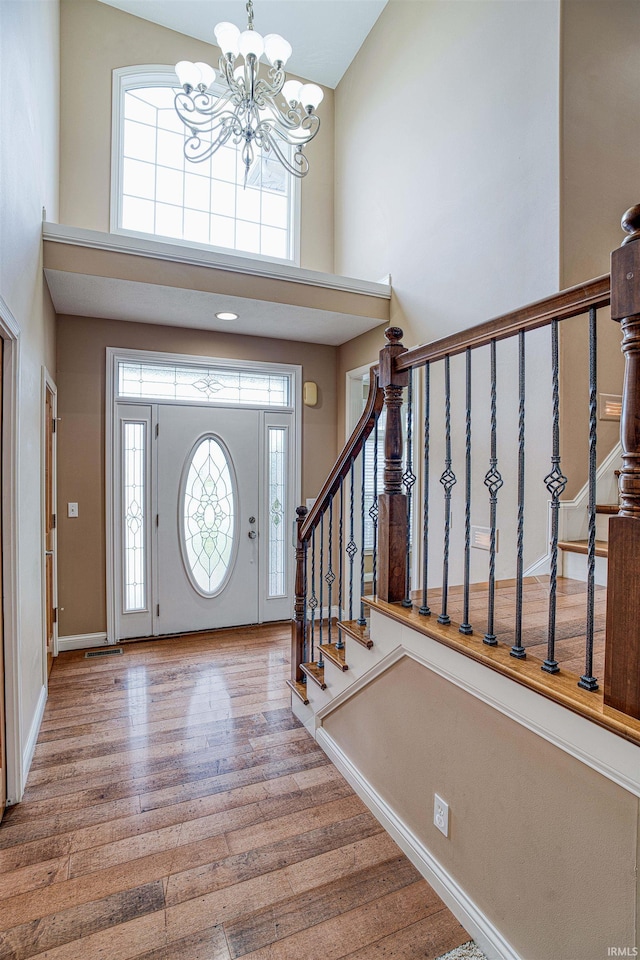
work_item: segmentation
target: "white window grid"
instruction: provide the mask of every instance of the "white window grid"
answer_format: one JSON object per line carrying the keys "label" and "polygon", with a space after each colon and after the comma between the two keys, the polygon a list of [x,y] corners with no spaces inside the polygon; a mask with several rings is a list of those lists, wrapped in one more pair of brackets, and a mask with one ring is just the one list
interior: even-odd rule
{"label": "white window grid", "polygon": [[291,405],[292,395],[291,375],[279,374],[240,369],[127,360],[119,360],[117,368],[117,383],[118,397],[122,399],[137,399],[197,402],[214,404],[219,403],[287,408]]}
{"label": "white window grid", "polygon": [[287,451],[286,447],[287,427],[268,427],[268,536],[269,540],[268,559],[268,598],[286,596],[285,525],[287,496],[286,482],[287,462]]}
{"label": "white window grid", "polygon": [[175,74],[168,68],[139,67],[114,70],[114,146],[112,196],[112,231],[152,236],[229,252],[233,251],[279,262],[296,262],[299,209],[299,185],[274,158],[259,157],[250,171],[248,185],[244,188],[244,169],[240,156],[240,146],[229,143],[203,163],[193,163],[183,158],[184,128],[173,107],[173,99],[177,89]]}
{"label": "white window grid", "polygon": [[123,474],[123,484],[124,578],[125,584],[124,609],[127,613],[144,610],[146,606],[145,545],[145,499],[146,495],[145,482],[146,422],[125,421],[123,425],[122,448]]}

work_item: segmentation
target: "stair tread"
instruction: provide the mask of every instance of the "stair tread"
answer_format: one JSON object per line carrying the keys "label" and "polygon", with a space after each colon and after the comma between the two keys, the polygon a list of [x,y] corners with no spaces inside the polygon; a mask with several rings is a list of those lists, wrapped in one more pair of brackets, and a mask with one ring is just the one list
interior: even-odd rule
{"label": "stair tread", "polygon": [[317,663],[311,662],[309,663],[304,663],[300,665],[300,669],[322,689],[326,689],[326,684],[324,681],[324,667],[319,667]]}
{"label": "stair tread", "polygon": [[346,651],[344,647],[338,648],[336,644],[332,643],[327,644],[323,644],[322,649],[323,657],[344,672],[344,671],[348,670],[348,665],[346,662]]}
{"label": "stair tread", "polygon": [[301,700],[303,704],[308,705],[309,701],[307,695],[306,686],[307,685],[299,681],[286,680],[286,682],[294,694]]}
{"label": "stair tread", "polygon": [[373,641],[371,640],[370,636],[366,634],[367,626],[358,624],[357,620],[350,621],[341,621],[338,625],[348,636],[367,648],[371,649],[373,645]]}
{"label": "stair tread", "polygon": [[[582,554],[588,554],[588,540],[577,540],[575,541],[558,541],[558,547],[567,552],[572,552]],[[608,557],[608,541],[596,540],[595,547],[595,555],[601,557]]]}
{"label": "stair tread", "polygon": [[616,502],[616,504],[596,504],[596,513],[610,515],[617,515],[619,511],[619,506]]}

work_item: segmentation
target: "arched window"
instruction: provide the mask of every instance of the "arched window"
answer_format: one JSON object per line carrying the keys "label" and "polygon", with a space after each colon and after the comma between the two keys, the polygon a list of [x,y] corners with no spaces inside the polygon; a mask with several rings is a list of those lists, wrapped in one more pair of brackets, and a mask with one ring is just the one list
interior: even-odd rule
{"label": "arched window", "polygon": [[184,127],[174,108],[177,79],[172,68],[165,66],[137,66],[113,70],[113,106],[111,232],[147,236],[289,262],[296,262],[299,183],[287,173],[277,160],[263,155],[258,157],[250,170],[246,187],[239,147],[231,141],[200,164],[184,158]]}

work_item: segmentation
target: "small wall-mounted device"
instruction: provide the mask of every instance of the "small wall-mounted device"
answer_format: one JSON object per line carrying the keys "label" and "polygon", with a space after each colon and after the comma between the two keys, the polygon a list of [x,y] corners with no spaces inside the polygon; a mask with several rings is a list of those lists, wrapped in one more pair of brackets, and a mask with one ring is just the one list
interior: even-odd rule
{"label": "small wall-mounted device", "polygon": [[78,502],[68,502],[68,518],[78,518]]}
{"label": "small wall-mounted device", "polygon": [[318,399],[318,388],[316,383],[312,381],[306,381],[303,385],[303,401],[305,406],[313,406],[317,405]]}
{"label": "small wall-mounted device", "polygon": [[599,413],[598,415],[600,420],[610,420],[619,421],[621,417],[622,403],[622,397],[619,395],[610,395],[599,393]]}

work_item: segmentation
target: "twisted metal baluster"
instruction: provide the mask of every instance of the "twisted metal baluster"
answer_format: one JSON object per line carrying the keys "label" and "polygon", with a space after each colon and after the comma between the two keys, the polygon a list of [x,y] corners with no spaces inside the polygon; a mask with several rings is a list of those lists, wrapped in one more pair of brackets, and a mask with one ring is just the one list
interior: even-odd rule
{"label": "twisted metal baluster", "polygon": [[309,633],[308,629],[307,608],[308,581],[307,572],[308,541],[304,541],[303,564],[303,619],[304,629],[303,652],[303,662],[309,662],[308,652],[308,637]]}
{"label": "twisted metal baluster", "polygon": [[318,600],[316,594],[316,528],[314,527],[312,532],[311,549],[311,595],[309,599],[309,606],[311,609],[311,662],[315,662],[315,623],[316,611],[318,604]]}
{"label": "twisted metal baluster", "polygon": [[587,564],[587,603],[585,671],[578,682],[578,686],[590,692],[598,689],[598,681],[593,675],[594,608],[595,600],[596,498],[597,440],[597,314],[595,308],[591,308],[589,314],[589,344],[590,410],[588,496],[588,541]]}
{"label": "twisted metal baluster", "polygon": [[526,653],[522,643],[523,568],[524,518],[525,484],[525,334],[522,329],[519,333],[519,422],[518,445],[518,480],[517,484],[518,496],[517,541],[516,592],[515,642],[510,651],[510,655],[519,659],[526,659]]}
{"label": "twisted metal baluster", "polygon": [[423,568],[422,601],[419,611],[420,615],[431,616],[431,611],[428,605],[427,595],[428,589],[428,547],[429,525],[429,467],[430,445],[430,364],[426,363],[424,370],[424,403],[425,407],[424,418],[424,476],[423,481],[424,485],[423,498]]}
{"label": "twisted metal baluster", "polygon": [[320,611],[319,626],[319,641],[318,660],[317,664],[319,668],[324,667],[323,652],[322,648],[323,644],[323,602],[324,562],[324,511],[320,518],[320,560],[319,583],[319,607]]}
{"label": "twisted metal baluster", "polygon": [[362,471],[361,486],[361,577],[360,575],[361,582],[360,586],[361,590],[360,615],[357,621],[358,625],[362,626],[366,626],[363,597],[365,592],[365,504],[366,442],[362,447],[362,463],[361,467]]}
{"label": "twisted metal baluster", "polygon": [[463,621],[459,627],[459,632],[465,635],[473,634],[473,628],[469,621],[470,564],[471,497],[471,349],[467,348],[465,353],[466,367],[466,422],[465,445],[465,537],[464,560],[464,586]]}
{"label": "twisted metal baluster", "polygon": [[450,397],[450,358],[447,354],[444,359],[445,368],[445,469],[440,479],[444,492],[445,517],[444,522],[443,575],[442,584],[442,608],[437,622],[445,625],[450,623],[450,618],[447,612],[450,534],[451,520],[451,491],[457,480],[451,468],[452,459],[451,454],[451,420]]}
{"label": "twisted metal baluster", "polygon": [[552,425],[552,446],[551,469],[544,479],[545,484],[552,498],[551,507],[551,544],[548,632],[547,656],[541,667],[547,673],[558,673],[560,668],[555,658],[556,600],[557,578],[559,499],[567,484],[567,479],[561,471],[559,420],[559,369],[558,346],[558,320],[553,320],[551,324],[553,418]]}
{"label": "twisted metal baluster", "polygon": [[413,417],[413,370],[409,371],[407,398],[407,438],[406,467],[402,478],[407,500],[406,556],[405,565],[405,596],[402,602],[402,607],[412,608],[411,591],[411,567],[410,562],[411,550],[412,489],[417,479],[413,471],[413,439],[412,435]]}
{"label": "twisted metal baluster", "polygon": [[373,493],[372,502],[368,512],[372,521],[373,529],[373,534],[372,575],[372,592],[375,596],[377,592],[377,535],[378,511],[378,420],[376,420],[374,432],[373,471]]}
{"label": "twisted metal baluster", "polygon": [[327,627],[328,643],[331,644],[332,640],[332,596],[333,584],[336,578],[332,568],[333,558],[333,497],[329,503],[329,514],[328,543],[327,547],[328,553],[328,564],[327,571],[325,578],[328,588],[328,604]]}
{"label": "twisted metal baluster", "polygon": [[496,366],[496,341],[492,340],[490,345],[491,357],[491,399],[490,458],[489,469],[483,481],[489,492],[490,500],[490,546],[489,569],[488,600],[487,632],[482,640],[486,645],[496,645],[497,641],[494,631],[495,585],[496,529],[497,501],[497,494],[503,484],[503,480],[497,468],[497,415]]}
{"label": "twisted metal baluster", "polygon": [[338,583],[338,639],[336,645],[336,649],[344,649],[344,642],[342,638],[342,631],[340,625],[343,615],[343,562],[344,558],[343,541],[343,520],[344,508],[343,485],[343,478],[341,478],[339,489],[339,560]]}
{"label": "twisted metal baluster", "polygon": [[353,575],[354,559],[358,549],[354,539],[354,461],[351,459],[350,470],[350,480],[349,527],[350,533],[346,551],[349,558],[349,620],[353,620]]}

